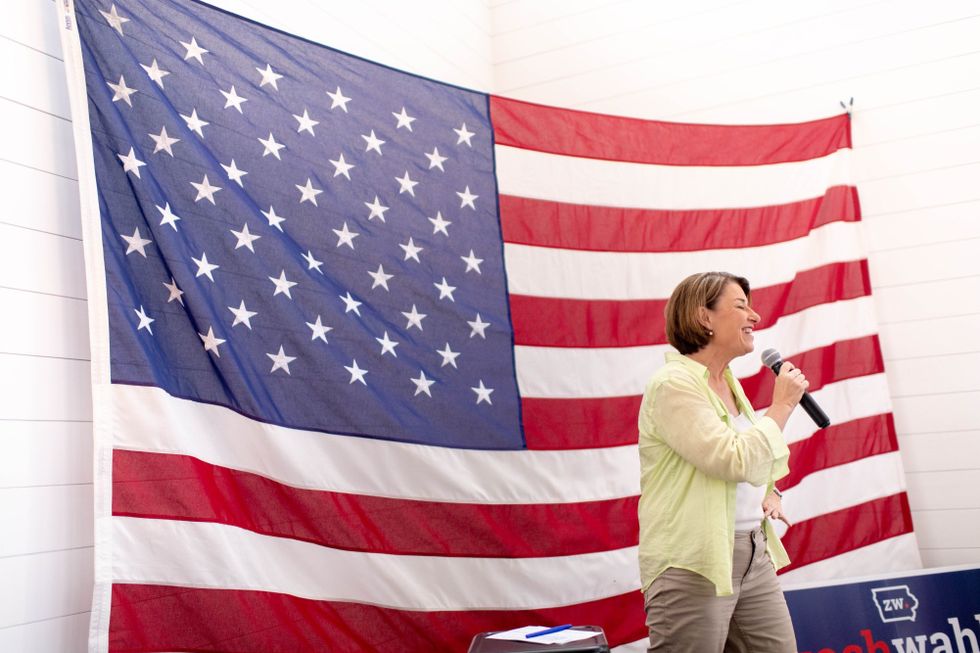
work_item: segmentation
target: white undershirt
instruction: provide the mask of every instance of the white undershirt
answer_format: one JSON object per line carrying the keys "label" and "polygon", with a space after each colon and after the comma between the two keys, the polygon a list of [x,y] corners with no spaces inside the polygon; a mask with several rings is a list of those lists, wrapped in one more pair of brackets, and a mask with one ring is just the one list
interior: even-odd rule
{"label": "white undershirt", "polygon": [[[763,515],[762,503],[765,497],[766,486],[755,487],[747,482],[739,482],[736,487],[735,520],[735,532],[746,532],[759,528]],[[753,427],[751,422],[743,412],[733,419],[733,428],[740,433]]]}

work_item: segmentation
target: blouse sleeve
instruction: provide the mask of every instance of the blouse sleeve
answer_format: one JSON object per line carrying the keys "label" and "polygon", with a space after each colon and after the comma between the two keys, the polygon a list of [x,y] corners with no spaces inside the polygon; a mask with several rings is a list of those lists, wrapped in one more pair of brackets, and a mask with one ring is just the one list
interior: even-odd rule
{"label": "blouse sleeve", "polygon": [[668,378],[651,390],[654,394],[648,404],[646,417],[653,432],[681,457],[707,475],[727,481],[748,482],[755,486],[767,485],[781,470],[785,470],[789,451],[779,427],[772,418],[764,417],[757,421],[752,428],[742,432],[735,431],[720,418],[710,401],[696,385],[682,378]]}

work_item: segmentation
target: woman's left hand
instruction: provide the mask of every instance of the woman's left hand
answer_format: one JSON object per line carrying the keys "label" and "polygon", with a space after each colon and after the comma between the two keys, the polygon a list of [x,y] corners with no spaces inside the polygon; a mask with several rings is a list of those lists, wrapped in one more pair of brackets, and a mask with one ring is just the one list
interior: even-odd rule
{"label": "woman's left hand", "polygon": [[762,505],[765,518],[778,519],[785,523],[787,527],[792,526],[791,522],[787,519],[783,511],[781,499],[776,493],[770,492],[763,501]]}

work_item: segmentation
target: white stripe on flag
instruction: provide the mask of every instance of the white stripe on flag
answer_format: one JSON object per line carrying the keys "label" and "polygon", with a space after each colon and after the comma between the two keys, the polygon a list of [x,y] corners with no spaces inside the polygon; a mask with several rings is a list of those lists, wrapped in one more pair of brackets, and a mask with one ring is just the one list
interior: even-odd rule
{"label": "white stripe on flag", "polygon": [[[826,385],[811,394],[814,400],[821,406],[831,419],[833,424],[841,424],[854,420],[892,412],[889,391],[885,373],[871,375],[849,379]],[[801,409],[796,409],[791,415],[783,434],[788,444],[808,438],[816,432],[817,428],[811,418]]]}
{"label": "white stripe on flag", "polygon": [[819,581],[816,585],[825,585],[836,584],[841,581],[828,582],[828,579],[839,579],[867,577],[903,570],[918,569],[922,566],[918,547],[914,533],[906,533],[831,557],[782,574],[779,578],[784,589],[790,590],[799,585]]}
{"label": "white stripe on flag", "polygon": [[752,166],[674,166],[632,163],[567,156],[497,145],[495,149],[499,190],[502,194],[580,204],[637,208],[678,209],[703,209],[764,206],[787,203],[822,196],[828,187],[850,184],[850,149],[843,149],[821,158],[797,162]]}
{"label": "white stripe on flag", "polygon": [[646,653],[649,643],[648,639],[643,639],[611,648],[611,653]]}
{"label": "white stripe on flag", "polygon": [[[665,352],[672,349],[667,344],[639,347],[605,348],[568,348],[515,346],[516,373],[522,397],[577,398],[638,395],[642,393],[649,378],[663,364]],[[755,332],[755,353],[735,359],[730,367],[739,378],[751,375],[763,368],[758,354],[768,348],[777,348],[786,360],[796,354],[844,340],[870,335],[877,332],[873,298],[866,296],[850,300],[818,305],[781,318],[772,327]]]}
{"label": "white stripe on flag", "polygon": [[691,274],[717,269],[722,261],[725,269],[734,272],[752,270],[750,282],[754,289],[789,282],[800,272],[833,263],[864,259],[866,255],[859,237],[861,224],[856,222],[832,222],[814,230],[806,237],[764,246],[721,250],[704,250],[692,252],[621,253],[561,249],[505,243],[505,258],[510,293],[557,298],[618,300],[666,299],[681,280]]}
{"label": "white stripe on flag", "polygon": [[112,517],[113,544],[113,582],[174,585],[199,588],[236,589],[283,593],[310,599],[348,601],[409,610],[519,610],[580,603],[620,595],[639,588],[636,547],[571,556],[540,558],[485,558],[395,555],[339,550],[297,540],[267,536],[220,524],[123,517]]}
{"label": "white stripe on flag", "polygon": [[[784,507],[791,521],[798,522],[902,492],[906,488],[904,475],[899,463],[900,454],[896,451],[859,459],[855,461],[813,472],[802,479],[800,483],[785,492]],[[780,521],[780,535],[785,528]]]}
{"label": "white stripe on flag", "polygon": [[171,397],[160,389],[135,386],[112,386],[116,422],[114,447],[122,449],[193,456],[209,463],[258,474],[294,487],[397,498],[489,504],[583,502],[639,495],[639,461],[636,446],[560,451],[482,451],[442,448],[312,432],[255,422],[225,408]]}

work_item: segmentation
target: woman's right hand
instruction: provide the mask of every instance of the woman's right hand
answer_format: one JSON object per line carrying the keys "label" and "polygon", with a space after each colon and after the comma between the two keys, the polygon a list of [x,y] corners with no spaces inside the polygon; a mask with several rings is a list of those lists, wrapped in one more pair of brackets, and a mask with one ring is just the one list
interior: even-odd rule
{"label": "woman's right hand", "polygon": [[798,404],[809,385],[809,383],[803,373],[790,362],[784,361],[776,378],[773,391],[772,406],[782,405],[792,410]]}
{"label": "woman's right hand", "polygon": [[809,383],[801,371],[789,362],[783,362],[774,384],[772,403],[765,414],[774,420],[781,429],[785,429],[786,424],[791,414],[809,386]]}

